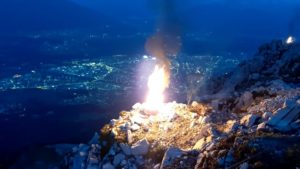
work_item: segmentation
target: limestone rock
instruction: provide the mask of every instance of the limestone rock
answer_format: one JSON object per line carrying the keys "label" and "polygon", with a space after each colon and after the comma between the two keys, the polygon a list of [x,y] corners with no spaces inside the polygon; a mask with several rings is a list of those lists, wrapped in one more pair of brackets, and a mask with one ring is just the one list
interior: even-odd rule
{"label": "limestone rock", "polygon": [[229,133],[234,132],[238,129],[239,125],[237,121],[235,120],[228,120],[226,124],[226,128],[223,130],[227,133]]}
{"label": "limestone rock", "polygon": [[269,120],[269,119],[273,114],[270,112],[265,112],[262,117],[264,120]]}
{"label": "limestone rock", "polygon": [[259,116],[254,114],[249,114],[245,116],[240,120],[240,123],[248,127],[250,127],[254,125],[257,120],[258,120]]}
{"label": "limestone rock", "polygon": [[294,121],[296,121],[299,116],[300,118],[300,105],[297,101],[293,100],[287,100],[285,104],[285,107],[277,111],[275,114],[267,123],[271,127],[283,132],[286,132],[292,129],[293,129],[291,125]]}
{"label": "limestone rock", "polygon": [[193,148],[193,149],[197,150],[201,150],[207,143],[211,142],[212,138],[210,137],[205,137],[207,138],[203,138],[196,142],[196,143]]}
{"label": "limestone rock", "polygon": [[180,157],[182,155],[183,151],[177,148],[171,147],[165,152],[165,153],[162,161],[160,169],[162,169],[166,167],[171,165],[174,161],[175,159]]}
{"label": "limestone rock", "polygon": [[248,169],[249,168],[249,164],[246,162],[245,162],[240,165],[240,169]]}
{"label": "limestone rock", "polygon": [[140,129],[140,126],[136,124],[134,124],[130,127],[132,131],[135,131]]}
{"label": "limestone rock", "polygon": [[125,155],[121,153],[117,154],[116,156],[114,156],[113,164],[116,168],[125,158]]}
{"label": "limestone rock", "polygon": [[102,168],[103,169],[115,169],[115,168],[111,163],[107,163],[103,165]]}
{"label": "limestone rock", "polygon": [[132,154],[135,155],[143,155],[147,154],[150,146],[149,142],[145,139],[144,139],[142,140],[141,140],[134,144],[131,148]]}
{"label": "limestone rock", "polygon": [[253,96],[251,92],[247,91],[245,92],[244,92],[242,96],[240,98],[236,106],[236,109],[246,111],[248,107],[252,104],[253,100]]}
{"label": "limestone rock", "polygon": [[127,155],[131,155],[132,154],[130,146],[126,144],[122,143],[120,143],[120,147],[124,154]]}
{"label": "limestone rock", "polygon": [[257,130],[265,130],[266,128],[266,122],[262,122],[264,123],[260,123],[257,127]]}
{"label": "limestone rock", "polygon": [[131,130],[127,130],[126,133],[126,139],[129,144],[131,144],[133,140]]}

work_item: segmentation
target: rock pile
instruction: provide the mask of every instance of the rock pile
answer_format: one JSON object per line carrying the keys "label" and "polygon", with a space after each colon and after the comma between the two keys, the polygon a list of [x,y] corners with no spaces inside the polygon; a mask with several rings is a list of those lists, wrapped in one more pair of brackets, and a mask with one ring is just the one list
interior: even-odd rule
{"label": "rock pile", "polygon": [[113,119],[101,129],[99,140],[88,145],[81,145],[74,147],[72,152],[65,159],[64,168],[100,168],[107,169],[122,168],[126,169],[145,168],[157,169],[180,168],[240,168],[244,169],[251,168],[293,168],[300,167],[300,87],[299,83],[300,77],[300,45],[287,45],[279,41],[274,41],[261,47],[258,54],[251,60],[240,65],[237,72],[233,72],[227,77],[222,78],[223,83],[212,91],[221,91],[211,97],[206,97],[205,102],[194,102],[189,105],[174,102],[166,103],[160,112],[150,112],[146,110],[143,104],[138,103],[133,106],[131,111],[122,111],[118,119]]}
{"label": "rock pile", "polygon": [[[243,167],[250,166],[255,168],[256,162],[248,163],[250,160],[260,159],[261,166],[266,166],[265,161],[261,160],[261,153],[271,153],[271,148],[259,152],[256,148],[268,144],[264,140],[269,140],[282,138],[290,141],[288,137],[292,140],[300,139],[299,121],[300,109],[300,100],[295,100],[287,99],[283,105],[274,112],[264,112],[263,114],[253,113],[248,113],[236,115],[215,111],[208,107],[195,102],[191,105],[179,104],[174,102],[167,104],[174,113],[172,117],[166,116],[147,114],[143,109],[141,104],[135,105],[131,111],[127,112],[121,112],[119,119],[113,119],[110,123],[103,127],[100,133],[100,142],[97,144],[83,145],[73,148],[73,153],[66,162],[66,166],[73,168],[101,168],[105,169],[124,168],[193,168]],[[299,142],[294,141],[295,144],[285,144],[284,148],[277,150],[283,154],[292,146],[300,146]],[[294,133],[292,138],[286,133]],[[200,108],[199,111],[195,111],[195,107]],[[218,115],[220,118],[213,118]]]}

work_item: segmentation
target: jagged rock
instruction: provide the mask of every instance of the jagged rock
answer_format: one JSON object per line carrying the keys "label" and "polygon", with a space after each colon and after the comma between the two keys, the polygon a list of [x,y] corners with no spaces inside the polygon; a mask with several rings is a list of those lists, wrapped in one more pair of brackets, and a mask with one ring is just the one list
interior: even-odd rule
{"label": "jagged rock", "polygon": [[88,151],[90,147],[89,146],[84,144],[80,144],[79,146],[79,150],[77,151],[79,151],[79,155],[82,156],[87,156],[88,155]]}
{"label": "jagged rock", "polygon": [[160,163],[156,164],[153,168],[154,169],[159,169],[160,167]]}
{"label": "jagged rock", "polygon": [[132,124],[136,124],[135,123],[140,125],[144,123],[145,123],[145,119],[141,117],[142,116],[138,113],[135,113],[130,119]]}
{"label": "jagged rock", "polygon": [[133,109],[138,109],[136,110],[142,109],[143,105],[141,103],[137,103],[132,106]]}
{"label": "jagged rock", "polygon": [[109,151],[108,154],[109,155],[113,156],[117,153],[116,152],[115,146],[111,146]]}
{"label": "jagged rock", "polygon": [[240,169],[248,169],[249,168],[249,164],[246,162],[245,162],[240,165]]}
{"label": "jagged rock", "polygon": [[92,144],[91,147],[90,151],[89,152],[88,159],[87,163],[88,161],[88,168],[95,168],[95,166],[97,167],[99,166],[100,156],[99,158],[100,154],[100,145],[96,144]]}
{"label": "jagged rock", "polygon": [[135,155],[143,155],[147,154],[150,146],[149,142],[145,139],[139,141],[138,142],[133,145],[132,144],[131,151],[134,156]]}
{"label": "jagged rock", "polygon": [[124,167],[125,166],[127,165],[127,160],[123,159],[125,160],[121,161],[120,166]]}
{"label": "jagged rock", "polygon": [[191,103],[192,108],[193,107],[197,107],[199,105],[198,102],[194,101]]}
{"label": "jagged rock", "polygon": [[116,155],[115,155],[113,160],[113,164],[116,168],[125,158],[125,155],[121,153],[120,153]]}
{"label": "jagged rock", "polygon": [[89,158],[89,163],[90,165],[94,165],[99,163],[99,160],[96,158],[94,157],[92,158],[93,157]]}
{"label": "jagged rock", "polygon": [[259,117],[258,115],[253,114],[249,114],[245,116],[240,120],[240,123],[248,127],[249,127],[253,126]]}
{"label": "jagged rock", "polygon": [[[271,127],[283,132],[285,132],[289,131],[293,129],[291,124],[293,124],[291,123],[297,120],[297,119],[300,115],[300,105],[298,102],[300,101],[292,100],[287,100],[285,104],[285,107],[277,111],[273,117],[267,122],[267,125],[271,126]],[[295,127],[300,127],[298,126],[292,126]]]}
{"label": "jagged rock", "polygon": [[129,144],[131,144],[133,140],[131,130],[127,130],[126,133],[126,139]]}
{"label": "jagged rock", "polygon": [[237,105],[236,105],[235,109],[239,110],[246,111],[248,107],[252,104],[253,100],[253,96],[251,92],[247,91],[243,93],[243,94],[238,101]]}
{"label": "jagged rock", "polygon": [[172,164],[175,159],[180,157],[183,153],[183,151],[179,149],[174,147],[170,147],[165,153],[161,164],[160,169],[162,169],[168,166],[172,165]]}
{"label": "jagged rock", "polygon": [[102,168],[103,169],[115,169],[115,168],[111,163],[107,163],[103,165]]}
{"label": "jagged rock", "polygon": [[140,129],[140,126],[136,124],[134,124],[130,127],[132,131],[135,131]]}
{"label": "jagged rock", "polygon": [[131,155],[132,154],[130,146],[126,144],[122,143],[120,143],[120,147],[124,154],[127,155]]}
{"label": "jagged rock", "polygon": [[81,169],[84,165],[84,160],[86,160],[82,157],[78,155],[77,155],[75,156],[74,156],[73,160],[72,164],[73,162],[72,169]]}
{"label": "jagged rock", "polygon": [[227,133],[229,133],[234,132],[238,129],[239,125],[237,121],[235,120],[228,120],[226,124],[226,128],[223,130]]}
{"label": "jagged rock", "polygon": [[198,141],[197,142],[194,146],[193,149],[197,150],[201,150],[208,142],[211,142],[212,138],[213,137],[207,137],[203,138]]}
{"label": "jagged rock", "polygon": [[111,132],[112,136],[116,138],[119,134],[117,130],[115,129],[117,128],[112,128]]}
{"label": "jagged rock", "polygon": [[110,121],[110,125],[113,126],[116,124],[117,120],[115,119],[111,119]]}
{"label": "jagged rock", "polygon": [[265,130],[266,128],[266,122],[264,122],[260,123],[257,127],[257,130]]}
{"label": "jagged rock", "polygon": [[135,156],[135,160],[138,165],[140,166],[144,164],[144,160],[142,155],[141,157],[139,154],[139,156]]}
{"label": "jagged rock", "polygon": [[[239,167],[244,169],[253,167],[256,158],[260,160],[260,155],[242,164],[239,163],[255,154],[251,153],[260,153],[264,149],[272,150],[276,147],[275,153],[283,153],[282,145],[292,145],[299,142],[295,136],[300,134],[299,130],[291,135],[292,142],[284,140],[286,133],[277,132],[273,138],[273,128],[283,132],[300,128],[299,109],[300,99],[283,107],[285,100],[299,97],[300,91],[297,83],[288,83],[288,81],[296,82],[300,72],[300,46],[285,46],[279,41],[274,41],[260,48],[256,56],[239,64],[235,70],[222,78],[217,77],[219,81],[213,81],[214,85],[209,85],[213,90],[206,90],[211,97],[205,96],[206,104],[199,102],[194,102],[190,105],[171,103],[166,103],[166,108],[170,114],[148,114],[143,104],[135,104],[130,112],[121,112],[119,118],[110,122],[105,133],[109,136],[113,135],[119,137],[111,137],[100,142],[103,146],[97,149],[92,146],[86,151],[82,151],[83,148],[75,147],[70,160],[74,169],[102,167],[107,169],[114,168],[134,169],[139,168],[183,168],[188,163],[195,165],[192,161],[198,159],[196,168],[219,168],[213,165],[221,164],[225,169],[228,165],[237,164],[233,168]],[[199,154],[194,156],[182,151],[182,149],[192,149]],[[162,162],[157,165],[157,160],[161,159],[164,154]],[[146,139],[152,143],[150,152],[150,145]],[[231,111],[237,109],[238,114]],[[242,117],[241,110],[246,114]],[[100,155],[94,152],[101,152],[101,160]],[[292,151],[298,147],[291,147]],[[234,154],[228,150],[235,150]],[[266,132],[256,132],[261,130]],[[165,153],[161,152],[167,149]]]}
{"label": "jagged rock", "polygon": [[269,119],[273,114],[270,112],[265,112],[262,116],[263,119],[265,120],[269,120]]}
{"label": "jagged rock", "polygon": [[274,112],[283,106],[286,99],[282,96],[279,95],[274,98],[271,98],[265,99],[261,101],[257,104],[248,108],[248,113],[255,114],[255,113],[266,112]]}
{"label": "jagged rock", "polygon": [[211,117],[209,116],[204,116],[201,121],[201,124],[209,123],[211,121]]}

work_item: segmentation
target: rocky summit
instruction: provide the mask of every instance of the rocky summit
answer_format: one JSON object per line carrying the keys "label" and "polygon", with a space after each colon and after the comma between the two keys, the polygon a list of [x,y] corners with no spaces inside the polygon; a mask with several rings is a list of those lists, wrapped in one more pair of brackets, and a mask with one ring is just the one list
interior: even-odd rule
{"label": "rocky summit", "polygon": [[96,134],[90,143],[76,146],[66,155],[62,166],[66,168],[79,169],[92,169],[96,168],[109,169],[122,168],[126,169],[145,168],[154,169],[193,168],[197,169],[208,168],[238,168],[242,169],[253,168],[296,168],[300,166],[300,46],[296,44],[286,44],[281,41],[274,41],[269,44],[263,45],[256,56],[252,59],[242,63],[229,75],[219,78],[213,79],[210,94],[200,95],[190,104],[185,104],[173,102],[165,103],[163,112],[148,112],[142,103],[135,104],[130,111],[122,111],[118,119],[113,119]]}

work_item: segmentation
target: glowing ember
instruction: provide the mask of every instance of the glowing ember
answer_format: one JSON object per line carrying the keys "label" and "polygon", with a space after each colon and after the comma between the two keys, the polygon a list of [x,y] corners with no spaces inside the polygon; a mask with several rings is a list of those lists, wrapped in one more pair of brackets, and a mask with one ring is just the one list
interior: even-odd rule
{"label": "glowing ember", "polygon": [[287,44],[290,44],[294,42],[296,40],[291,36],[289,36],[286,41]]}
{"label": "glowing ember", "polygon": [[164,106],[164,90],[167,88],[166,75],[164,70],[165,69],[156,65],[154,70],[152,74],[149,76],[148,83],[148,93],[146,101],[144,105],[145,105],[146,110],[157,113],[161,111],[159,110],[162,110]]}

